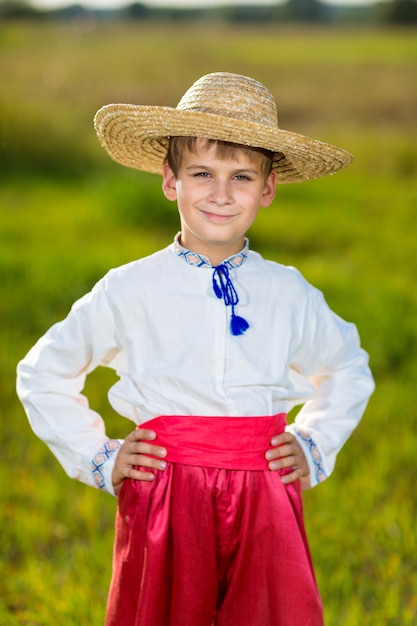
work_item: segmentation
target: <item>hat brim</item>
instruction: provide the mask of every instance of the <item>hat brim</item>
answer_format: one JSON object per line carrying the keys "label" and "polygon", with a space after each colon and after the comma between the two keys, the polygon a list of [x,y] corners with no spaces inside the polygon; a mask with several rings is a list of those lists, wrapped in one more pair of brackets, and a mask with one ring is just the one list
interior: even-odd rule
{"label": "hat brim", "polygon": [[94,120],[94,126],[100,142],[112,159],[123,165],[152,173],[161,173],[167,151],[169,136],[189,136],[202,137],[245,145],[251,147],[260,147],[276,153],[273,164],[278,183],[293,183],[318,178],[348,166],[354,157],[345,150],[300,134],[244,120],[197,111],[191,111],[168,107],[124,104],[109,104],[98,111]]}

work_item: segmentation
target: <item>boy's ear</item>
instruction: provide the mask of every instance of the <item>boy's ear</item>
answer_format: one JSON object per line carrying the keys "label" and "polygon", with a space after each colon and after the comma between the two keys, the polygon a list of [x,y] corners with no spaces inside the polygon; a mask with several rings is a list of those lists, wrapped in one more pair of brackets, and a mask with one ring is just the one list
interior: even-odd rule
{"label": "boy's ear", "polygon": [[276,173],[273,169],[268,177],[266,181],[261,200],[261,206],[266,207],[270,206],[274,199],[276,194]]}
{"label": "boy's ear", "polygon": [[162,176],[162,189],[165,196],[168,200],[174,201],[177,199],[176,186],[176,180],[175,176],[173,172],[167,163],[164,163],[163,167]]}

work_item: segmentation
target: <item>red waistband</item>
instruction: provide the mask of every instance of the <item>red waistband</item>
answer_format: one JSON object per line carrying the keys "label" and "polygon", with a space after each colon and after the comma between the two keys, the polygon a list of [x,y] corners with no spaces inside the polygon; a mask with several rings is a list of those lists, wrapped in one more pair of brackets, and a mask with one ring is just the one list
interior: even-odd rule
{"label": "red waistband", "polygon": [[139,426],[155,431],[158,435],[155,443],[166,448],[168,453],[166,458],[168,462],[210,467],[240,470],[267,470],[267,462],[265,458],[265,453],[271,446],[270,442],[272,437],[283,432],[287,423],[285,412],[273,416],[237,417],[190,416],[159,416]]}

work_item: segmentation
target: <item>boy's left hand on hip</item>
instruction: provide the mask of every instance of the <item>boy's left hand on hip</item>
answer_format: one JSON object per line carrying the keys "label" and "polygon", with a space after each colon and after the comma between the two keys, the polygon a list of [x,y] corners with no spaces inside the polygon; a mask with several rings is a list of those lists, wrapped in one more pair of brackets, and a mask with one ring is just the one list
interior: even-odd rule
{"label": "boy's left hand on hip", "polygon": [[303,490],[310,488],[309,471],[308,463],[301,446],[294,435],[289,432],[285,432],[273,437],[270,442],[273,447],[266,452],[265,456],[268,461],[268,468],[272,471],[291,468],[291,472],[281,477],[283,484],[289,484],[299,479]]}

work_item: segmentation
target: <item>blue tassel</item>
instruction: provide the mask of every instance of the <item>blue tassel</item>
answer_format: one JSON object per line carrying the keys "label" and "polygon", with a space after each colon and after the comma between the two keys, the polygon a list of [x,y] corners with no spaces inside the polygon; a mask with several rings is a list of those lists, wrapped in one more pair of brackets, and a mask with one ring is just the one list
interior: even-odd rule
{"label": "blue tassel", "polygon": [[233,313],[231,318],[230,325],[231,333],[236,336],[244,334],[245,332],[249,327],[249,323],[243,318],[239,316],[238,316]]}
{"label": "blue tassel", "polygon": [[212,282],[214,292],[217,298],[223,299],[226,306],[231,306],[232,311],[230,323],[230,329],[232,334],[236,336],[241,335],[249,328],[249,323],[243,318],[236,315],[234,310],[239,301],[239,298],[235,288],[230,278],[228,269],[226,265],[221,264],[218,266],[214,267]]}

